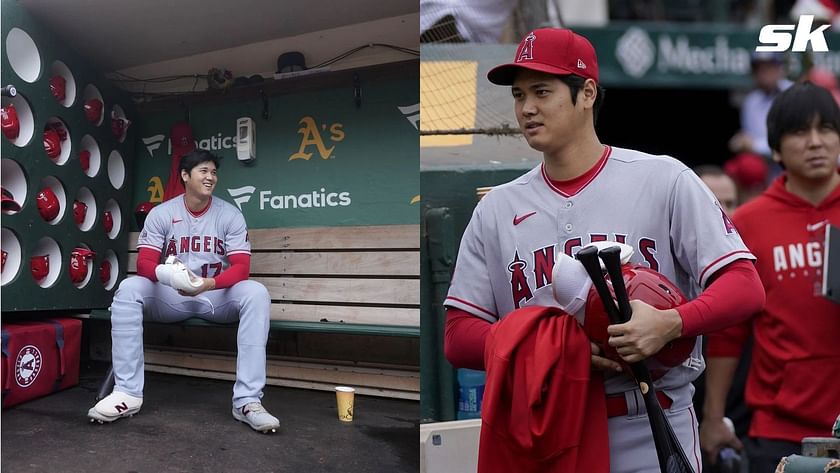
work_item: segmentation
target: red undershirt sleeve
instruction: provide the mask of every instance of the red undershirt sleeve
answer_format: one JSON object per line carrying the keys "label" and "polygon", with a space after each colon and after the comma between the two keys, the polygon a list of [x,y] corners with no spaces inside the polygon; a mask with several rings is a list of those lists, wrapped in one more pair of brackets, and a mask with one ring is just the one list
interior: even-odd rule
{"label": "red undershirt sleeve", "polygon": [[161,251],[145,247],[140,247],[138,251],[137,264],[136,262],[137,270],[137,275],[145,277],[153,282],[157,282],[155,271],[157,264],[159,264]]}
{"label": "red undershirt sleeve", "polygon": [[707,288],[695,299],[676,308],[683,321],[682,336],[695,336],[710,333],[741,324],[763,309],[765,302],[765,291],[753,263],[749,260],[739,259],[718,270],[713,276]]}
{"label": "red undershirt sleeve", "polygon": [[216,289],[221,289],[231,287],[237,283],[248,279],[250,271],[250,264],[251,258],[250,254],[238,253],[228,256],[230,266],[225,270],[221,272],[218,276],[214,277]]}
{"label": "red undershirt sleeve", "polygon": [[491,327],[491,323],[460,309],[449,307],[446,312],[444,351],[447,359],[455,368],[466,368],[478,370],[484,370],[484,352],[485,342]]}

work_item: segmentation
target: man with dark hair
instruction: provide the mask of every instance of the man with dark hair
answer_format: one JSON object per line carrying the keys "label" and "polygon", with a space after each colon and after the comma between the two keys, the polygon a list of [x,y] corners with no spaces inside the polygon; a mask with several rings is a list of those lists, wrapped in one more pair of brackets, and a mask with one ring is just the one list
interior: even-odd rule
{"label": "man with dark hair", "polygon": [[[248,279],[250,268],[250,245],[244,216],[235,206],[212,196],[217,182],[218,157],[204,150],[195,150],[183,156],[178,167],[185,193],[156,206],[149,212],[138,240],[137,276],[125,279],[116,291],[111,308],[112,338],[112,359],[115,378],[114,391],[89,410],[88,415],[94,421],[109,422],[138,413],[143,403],[144,371],[142,325],[144,318],[160,322],[175,322],[195,317],[222,323],[239,322],[237,340],[238,350],[236,380],[233,391],[232,412],[234,418],[261,432],[276,431],[279,421],[266,411],[260,401],[266,378],[266,345],[268,336],[270,299],[268,292],[262,284]],[[174,265],[182,265],[190,270],[191,290],[176,290],[168,275]]]}
{"label": "man with dark hair", "polygon": [[[696,418],[692,407],[693,381],[704,367],[699,341],[685,362],[669,367],[655,358],[661,349],[676,339],[723,328],[744,319],[763,305],[764,295],[749,251],[710,191],[691,170],[674,158],[603,145],[593,126],[604,94],[599,85],[598,63],[592,43],[569,29],[537,29],[522,39],[512,63],[496,66],[487,75],[494,84],[510,86],[518,124],[528,144],[543,155],[543,163],[513,181],[496,187],[481,199],[463,236],[448,297],[445,348],[447,358],[456,367],[485,369],[485,344],[492,326],[517,309],[528,306],[558,306],[586,327],[586,299],[591,282],[573,254],[591,242],[611,240],[634,247],[630,262],[647,265],[678,285],[684,293],[693,296],[705,289],[696,299],[673,309],[659,310],[639,300],[631,301],[633,316],[628,323],[608,326],[609,343],[628,364],[644,360],[662,375],[656,382],[659,399],[687,456],[700,471]],[[637,385],[616,360],[607,358],[593,343],[590,356],[592,369],[604,373],[609,434],[610,468],[612,472],[659,472],[652,434]]]}
{"label": "man with dark hair", "polygon": [[836,382],[840,377],[840,358],[835,347],[840,335],[840,306],[820,296],[825,233],[829,225],[840,225],[840,176],[836,167],[840,149],[840,109],[828,90],[808,82],[791,86],[774,101],[767,118],[768,141],[774,158],[785,170],[763,194],[738,209],[733,219],[749,248],[758,258],[756,265],[767,294],[767,307],[746,322],[709,336],[704,421],[700,431],[702,448],[713,458],[722,446],[740,448],[741,444],[727,429],[722,420],[726,397],[745,340],[753,334],[752,361],[746,387],[746,400],[753,413],[746,446],[751,472],[773,471],[781,457],[800,452],[802,437],[827,435],[840,408],[840,398],[836,394]]}

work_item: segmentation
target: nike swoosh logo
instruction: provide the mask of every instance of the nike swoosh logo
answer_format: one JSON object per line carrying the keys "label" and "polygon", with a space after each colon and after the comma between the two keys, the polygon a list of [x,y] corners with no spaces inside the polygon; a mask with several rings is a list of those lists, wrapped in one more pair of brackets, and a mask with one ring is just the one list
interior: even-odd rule
{"label": "nike swoosh logo", "polygon": [[531,216],[535,215],[538,212],[534,211],[524,215],[520,217],[514,216],[513,221],[513,225],[515,226],[519,224],[523,221]]}
{"label": "nike swoosh logo", "polygon": [[172,225],[173,224],[179,223],[183,221],[182,219],[173,219],[172,221]]}
{"label": "nike swoosh logo", "polygon": [[806,231],[813,231],[818,229],[824,226],[828,223],[828,220],[824,220],[822,221],[814,224],[810,224],[806,225]]}

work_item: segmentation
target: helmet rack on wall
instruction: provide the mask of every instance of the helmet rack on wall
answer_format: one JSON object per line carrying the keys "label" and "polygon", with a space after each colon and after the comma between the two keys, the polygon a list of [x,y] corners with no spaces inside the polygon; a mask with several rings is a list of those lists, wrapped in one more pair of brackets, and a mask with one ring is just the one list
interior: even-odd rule
{"label": "helmet rack on wall", "polygon": [[65,310],[82,310],[107,307],[120,280],[126,276],[131,186],[127,173],[132,168],[134,135],[128,125],[135,114],[130,98],[112,85],[17,5],[4,1],[2,23],[2,77],[3,93],[2,134],[1,138],[3,203],[2,212],[2,311]]}

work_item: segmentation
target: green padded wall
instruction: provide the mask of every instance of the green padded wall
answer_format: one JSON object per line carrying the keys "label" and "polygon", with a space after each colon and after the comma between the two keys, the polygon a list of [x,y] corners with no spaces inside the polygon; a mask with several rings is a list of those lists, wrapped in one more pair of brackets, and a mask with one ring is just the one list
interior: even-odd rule
{"label": "green padded wall", "polygon": [[[2,273],[2,312],[16,311],[84,309],[109,306],[117,282],[124,277],[131,215],[130,202],[134,155],[135,127],[130,126],[122,143],[112,134],[110,115],[112,110],[134,122],[136,116],[133,105],[127,94],[115,88],[100,74],[13,1],[2,0],[2,45],[0,79],[4,85],[14,84],[19,94],[15,97],[2,97],[3,107],[13,102],[20,116],[22,137],[17,145],[5,136],[0,137],[2,160],[2,184],[23,207],[16,213],[2,212],[2,249],[9,254]],[[64,191],[61,215],[51,224],[46,222],[39,213],[36,198],[43,184],[59,184]],[[96,252],[86,282],[76,285],[69,278],[70,253],[76,246],[85,246]],[[49,120],[61,120],[69,131],[67,139],[61,143],[63,151],[57,162],[47,156],[43,143],[43,130]],[[30,270],[30,257],[50,251],[50,271],[42,287],[33,277]],[[104,103],[101,122],[98,126],[86,120],[83,105],[86,99],[98,95]],[[82,230],[73,219],[73,203],[83,188],[88,190],[82,197],[92,204]],[[49,81],[57,73],[66,77],[68,97],[62,105],[51,93]],[[94,156],[89,177],[79,163],[79,152],[85,148],[99,150],[99,164]],[[100,280],[99,268],[108,255],[113,268],[107,288]],[[115,227],[110,236],[105,234],[103,214],[110,200]],[[43,238],[51,238],[54,244],[43,246]],[[119,153],[121,159],[108,160],[113,153]],[[24,139],[31,132],[31,139]]]}

